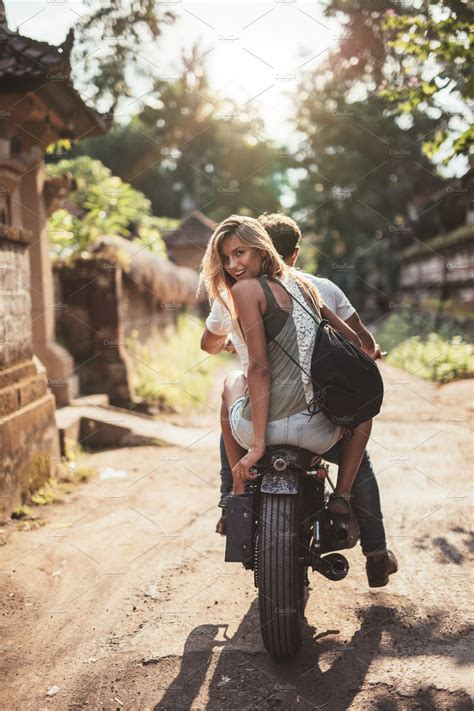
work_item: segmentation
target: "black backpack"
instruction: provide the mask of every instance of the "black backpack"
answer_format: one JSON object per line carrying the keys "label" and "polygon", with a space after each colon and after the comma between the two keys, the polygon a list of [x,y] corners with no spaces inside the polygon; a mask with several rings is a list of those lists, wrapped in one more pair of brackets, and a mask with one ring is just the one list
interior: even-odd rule
{"label": "black backpack", "polygon": [[[275,279],[289,294],[313,319],[318,324],[311,361],[311,373],[306,375],[312,379],[314,397],[308,408],[313,415],[320,411],[334,423],[348,429],[352,429],[380,413],[384,393],[382,377],[375,362],[341,333],[330,326],[329,322],[324,319],[319,321],[314,314],[289,292],[281,281]],[[273,340],[300,369],[305,372],[301,366],[274,338]]]}

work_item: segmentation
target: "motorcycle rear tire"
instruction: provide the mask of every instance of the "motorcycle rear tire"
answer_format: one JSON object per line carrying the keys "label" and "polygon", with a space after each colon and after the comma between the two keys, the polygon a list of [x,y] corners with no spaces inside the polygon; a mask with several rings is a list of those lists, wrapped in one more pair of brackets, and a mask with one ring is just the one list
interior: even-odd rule
{"label": "motorcycle rear tire", "polygon": [[302,641],[302,629],[304,622],[305,569],[300,557],[301,553],[299,537],[299,495],[262,494],[258,540],[258,555],[259,605],[261,628],[264,646],[272,656],[280,658],[292,657],[299,651]]}

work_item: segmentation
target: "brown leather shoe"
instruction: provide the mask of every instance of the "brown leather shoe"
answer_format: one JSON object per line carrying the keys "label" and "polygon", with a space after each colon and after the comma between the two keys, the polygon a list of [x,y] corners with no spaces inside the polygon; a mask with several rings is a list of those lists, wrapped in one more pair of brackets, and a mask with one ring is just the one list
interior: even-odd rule
{"label": "brown leather shoe", "polygon": [[366,569],[369,585],[369,587],[382,587],[388,584],[390,575],[398,571],[398,562],[393,552],[389,550],[379,555],[368,557],[366,561]]}

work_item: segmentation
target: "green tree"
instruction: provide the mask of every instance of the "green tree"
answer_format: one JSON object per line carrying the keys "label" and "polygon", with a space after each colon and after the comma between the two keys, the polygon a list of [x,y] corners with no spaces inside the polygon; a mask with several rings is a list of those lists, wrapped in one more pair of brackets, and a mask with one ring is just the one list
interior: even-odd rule
{"label": "green tree", "polygon": [[150,46],[156,46],[156,40],[161,36],[163,25],[172,23],[176,16],[169,10],[162,11],[160,0],[84,0],[86,9],[78,15],[74,30],[78,41],[74,44],[72,63],[74,73],[79,74],[82,82],[86,76],[88,84],[93,87],[95,100],[103,99],[111,103],[110,112],[114,111],[120,96],[133,97],[132,82],[136,75],[147,76],[154,73],[153,64],[143,55],[148,52]]}
{"label": "green tree", "polygon": [[[374,95],[367,99],[349,102],[341,93],[338,78],[334,79],[318,90],[318,101],[309,93],[299,102],[298,129],[306,135],[299,154],[301,165],[306,171],[297,191],[298,216],[305,228],[315,233],[319,270],[349,292],[355,303],[361,307],[370,295],[371,302],[384,309],[392,299],[397,273],[394,248],[407,239],[408,229],[405,225],[407,203],[411,196],[415,177],[429,176],[430,166],[419,148],[420,126],[416,120],[409,128],[401,128],[387,113],[386,101]],[[419,119],[424,131],[431,126],[424,116]]]}
{"label": "green tree", "polygon": [[232,212],[256,214],[265,210],[277,210],[280,205],[280,196],[285,180],[284,156],[262,136],[263,126],[259,118],[216,96],[210,91],[206,75],[198,57],[199,51],[195,47],[190,57],[183,57],[183,67],[178,76],[156,80],[153,97],[127,125],[114,127],[109,135],[95,139],[88,139],[74,147],[74,155],[87,154],[99,159],[118,175],[148,196],[155,213],[179,218],[187,207],[200,208],[218,221]]}
{"label": "green tree", "polygon": [[[399,7],[385,11],[382,26],[387,43],[387,78],[383,85],[382,93],[390,100],[395,101],[400,112],[411,114],[415,108],[441,118],[435,133],[423,146],[427,155],[435,155],[443,147],[446,153],[445,164],[455,155],[470,155],[474,145],[474,126],[469,121],[468,105],[474,98],[474,59],[472,26],[473,11],[467,0],[439,0],[436,4],[424,0],[418,4],[415,15],[407,14]],[[451,98],[450,102],[445,99],[447,95]],[[453,108],[446,108],[449,102]]]}
{"label": "green tree", "polygon": [[297,215],[305,228],[316,235],[311,244],[316,248],[319,271],[341,285],[349,294],[357,307],[369,306],[385,310],[392,299],[397,277],[397,246],[405,241],[409,232],[405,224],[407,208],[416,181],[437,181],[432,164],[421,152],[420,138],[434,128],[436,120],[417,110],[413,110],[410,121],[400,121],[395,117],[389,99],[378,95],[377,88],[382,78],[385,58],[380,10],[388,5],[375,0],[356,3],[334,0],[327,7],[327,14],[338,14],[344,23],[341,41],[324,63],[302,77],[295,99],[295,123],[303,138],[296,156],[305,172],[297,191]]}
{"label": "green tree", "polygon": [[332,54],[332,65],[342,79],[351,82],[363,82],[370,91],[379,91],[395,115],[410,117],[414,109],[438,120],[432,132],[424,138],[424,150],[429,157],[433,157],[443,148],[446,164],[456,155],[468,155],[472,149],[474,130],[469,124],[469,106],[474,94],[472,35],[472,8],[467,0],[448,0],[407,2],[378,0],[326,0],[325,14],[338,17],[342,21],[343,31],[338,48]]}
{"label": "green tree", "polygon": [[160,234],[160,220],[152,215],[150,201],[142,194],[123,181],[98,161],[85,156],[46,165],[48,178],[58,178],[65,174],[73,176],[74,188],[68,198],[71,210],[59,209],[49,218],[48,225],[49,241],[53,257],[63,259],[72,257],[77,253],[87,251],[95,240],[104,235],[116,235],[131,239],[136,239],[140,245],[158,253],[166,253]]}

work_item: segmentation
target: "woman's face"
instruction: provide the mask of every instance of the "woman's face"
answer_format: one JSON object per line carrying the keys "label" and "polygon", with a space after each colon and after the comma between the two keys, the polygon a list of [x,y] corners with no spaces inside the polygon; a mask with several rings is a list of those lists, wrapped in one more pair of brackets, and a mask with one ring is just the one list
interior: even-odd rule
{"label": "woman's face", "polygon": [[257,248],[246,245],[236,236],[232,236],[225,239],[221,246],[221,256],[222,264],[226,272],[236,280],[248,278],[257,277],[261,274],[263,258],[261,253]]}

